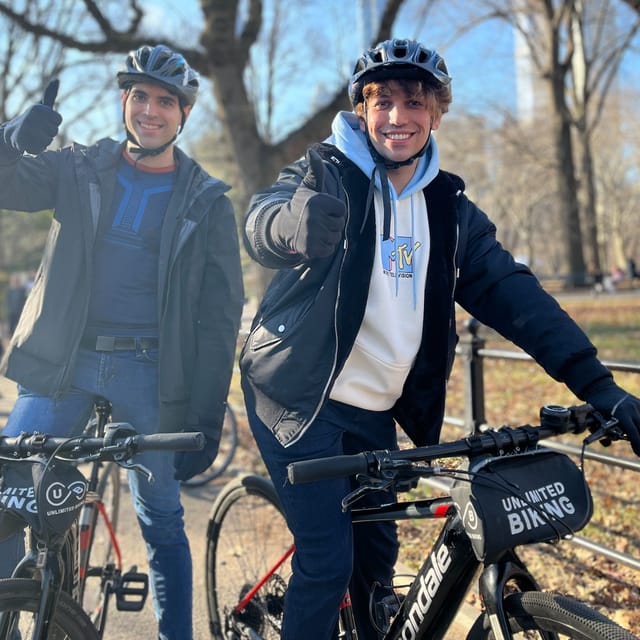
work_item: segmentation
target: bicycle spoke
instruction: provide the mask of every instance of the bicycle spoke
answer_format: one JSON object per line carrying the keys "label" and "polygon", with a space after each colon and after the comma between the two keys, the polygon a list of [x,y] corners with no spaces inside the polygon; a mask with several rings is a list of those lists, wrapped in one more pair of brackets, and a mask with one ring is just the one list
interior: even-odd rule
{"label": "bicycle spoke", "polygon": [[[251,629],[253,633],[266,640],[279,638],[281,622],[284,606],[284,595],[291,572],[289,551],[292,544],[292,537],[279,510],[269,497],[261,493],[250,493],[256,488],[239,486],[229,497],[210,526],[208,556],[209,581],[211,586],[210,593],[216,604],[210,603],[210,616],[215,617],[221,628],[221,637],[227,637],[228,632],[235,631],[237,638],[250,637],[247,630]],[[255,590],[248,602],[242,604],[243,598]],[[243,606],[237,611],[240,602]]]}

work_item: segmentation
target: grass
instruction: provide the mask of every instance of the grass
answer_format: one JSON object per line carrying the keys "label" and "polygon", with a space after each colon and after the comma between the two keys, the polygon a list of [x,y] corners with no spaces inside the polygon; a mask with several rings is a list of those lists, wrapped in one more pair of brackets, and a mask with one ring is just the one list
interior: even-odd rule
{"label": "grass", "polygon": [[[486,422],[493,426],[536,420],[539,407],[543,404],[572,404],[578,401],[561,383],[554,382],[537,363],[508,360],[488,359],[484,363],[485,399]],[[585,332],[597,348],[600,359],[611,361],[640,363],[640,295],[636,296],[567,297],[560,300],[562,306]],[[447,415],[462,416],[464,404],[462,364],[459,358],[455,363],[448,389],[447,404]],[[640,374],[619,372],[614,374],[617,382],[631,393],[640,396]],[[516,348],[493,332],[481,331],[488,348],[515,350]],[[461,312],[458,321],[460,336],[464,331],[463,326],[468,317]]]}

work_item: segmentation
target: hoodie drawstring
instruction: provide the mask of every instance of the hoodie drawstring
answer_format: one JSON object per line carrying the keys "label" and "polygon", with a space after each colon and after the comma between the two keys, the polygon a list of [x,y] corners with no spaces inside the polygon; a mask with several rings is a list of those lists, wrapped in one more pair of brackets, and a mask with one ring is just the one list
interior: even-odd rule
{"label": "hoodie drawstring", "polygon": [[375,181],[376,171],[380,175],[381,187],[381,192],[383,203],[383,241],[390,239],[391,215],[391,208],[390,191],[387,171],[385,165],[380,162],[375,164],[370,181],[367,196],[365,214],[361,228],[361,232],[364,227],[374,197],[375,187]]}

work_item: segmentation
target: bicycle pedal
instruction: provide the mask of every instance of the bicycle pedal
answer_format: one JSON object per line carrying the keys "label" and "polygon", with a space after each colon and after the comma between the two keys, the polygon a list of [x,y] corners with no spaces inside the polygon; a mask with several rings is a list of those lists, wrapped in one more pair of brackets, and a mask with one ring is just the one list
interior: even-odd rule
{"label": "bicycle pedal", "polygon": [[144,606],[149,590],[147,574],[138,572],[134,568],[126,572],[121,575],[117,585],[112,588],[116,598],[116,606],[119,611],[140,611]]}

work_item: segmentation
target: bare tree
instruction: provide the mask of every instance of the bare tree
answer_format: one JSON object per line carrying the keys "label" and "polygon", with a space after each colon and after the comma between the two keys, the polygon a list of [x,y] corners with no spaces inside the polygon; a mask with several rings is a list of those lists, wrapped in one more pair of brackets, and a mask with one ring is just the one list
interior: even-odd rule
{"label": "bare tree", "polygon": [[[199,0],[204,22],[197,47],[185,47],[183,42],[163,41],[183,52],[204,77],[211,79],[221,122],[230,139],[248,193],[271,180],[280,166],[303,152],[310,141],[326,136],[331,120],[338,109],[348,107],[345,88],[341,86],[321,109],[313,113],[284,139],[274,143],[265,140],[257,126],[256,109],[243,78],[250,63],[250,54],[263,26],[263,1],[249,0],[246,16],[241,15],[242,3],[238,0]],[[0,12],[27,33],[59,43],[68,49],[96,54],[126,52],[145,43],[154,43],[154,39],[141,30],[145,10],[139,0],[129,0],[118,5],[119,9],[108,14],[101,9],[105,3],[89,0],[74,3],[74,12],[82,12],[83,28],[70,32],[61,25],[51,23],[52,11],[48,12],[44,22],[41,9],[44,0],[27,0],[22,11],[14,9],[16,2],[0,1]],[[376,38],[383,39],[389,36],[393,22],[404,0],[388,0]],[[46,0],[50,7],[63,0]]]}
{"label": "bare tree", "polygon": [[604,242],[608,237],[602,228],[598,234],[598,205],[597,182],[595,172],[593,136],[603,117],[609,93],[617,78],[624,55],[630,47],[640,27],[640,19],[621,21],[615,5],[608,0],[602,0],[598,3],[586,3],[581,0],[576,0],[572,7],[570,36],[573,42],[574,53],[571,67],[569,100],[581,159],[581,182],[583,195],[582,218],[585,235],[585,244],[591,259],[591,269],[593,273],[604,273],[608,268],[605,252]]}
{"label": "bare tree", "polygon": [[636,87],[630,86],[620,96],[616,95],[612,96],[612,103],[608,110],[620,114],[620,125],[615,127],[608,126],[597,129],[594,134],[594,145],[598,150],[596,157],[596,173],[599,198],[598,214],[601,233],[608,240],[603,246],[603,260],[605,264],[624,266],[625,258],[633,257],[640,260],[640,230],[637,223],[640,206],[640,186],[637,179],[640,162],[640,135],[636,124],[637,119],[630,106],[640,101],[640,95]]}
{"label": "bare tree", "polygon": [[[24,33],[15,22],[0,16],[0,31],[4,36],[0,42],[0,121],[5,121],[32,103],[41,100],[43,87],[50,78],[59,74],[61,69],[73,65],[61,44],[51,40],[42,40],[37,36]],[[37,267],[51,217],[47,212],[29,215],[0,211],[0,271],[28,271]],[[67,12],[53,17],[59,27],[66,21],[68,27],[74,28],[73,18]],[[41,18],[51,11],[50,3],[43,2],[36,14]],[[7,278],[0,272],[0,284]],[[65,9],[70,8],[67,0]]]}
{"label": "bare tree", "polygon": [[[548,92],[548,104],[544,111],[544,118],[538,117],[533,126],[549,129],[553,142],[553,156],[555,160],[555,189],[559,212],[557,228],[566,250],[559,270],[567,276],[567,286],[583,285],[587,280],[587,269],[583,249],[589,254],[592,271],[601,271],[596,219],[597,199],[591,141],[594,129],[599,121],[609,89],[618,72],[623,55],[629,48],[638,28],[636,22],[619,27],[612,38],[612,19],[616,7],[608,0],[586,3],[579,0],[487,0],[483,3],[488,10],[487,18],[500,18],[512,25],[526,45],[541,87],[546,85]],[[582,208],[579,197],[580,191],[584,194]]]}
{"label": "bare tree", "polygon": [[[241,181],[237,186],[242,194],[251,194],[260,187],[271,182],[283,165],[302,154],[310,142],[324,138],[329,134],[331,121],[337,111],[349,107],[345,83],[328,94],[322,106],[318,106],[282,139],[274,139],[272,130],[260,128],[256,102],[244,79],[251,67],[251,51],[258,40],[264,25],[264,4],[262,0],[200,0],[200,7],[204,21],[195,46],[185,48],[185,41],[173,41],[163,37],[162,42],[183,52],[200,74],[211,80],[217,109],[217,116],[222,126],[224,139],[230,143]],[[70,8],[63,0],[24,0],[18,10],[14,0],[1,0],[0,13],[13,24],[40,41],[51,41],[77,52],[96,54],[125,53],[146,43],[154,44],[160,41],[143,31],[145,8],[139,0],[129,0],[107,4],[93,0],[73,1]],[[390,38],[392,25],[405,0],[387,0],[375,40]],[[54,19],[56,15],[76,15],[82,26],[71,31]],[[271,97],[267,95],[267,106]]]}
{"label": "bare tree", "polygon": [[586,279],[586,269],[583,254],[581,224],[579,212],[578,189],[574,159],[572,135],[572,116],[568,105],[566,88],[573,54],[573,43],[569,36],[574,0],[515,0],[503,16],[513,24],[527,44],[530,56],[537,70],[539,77],[545,80],[549,91],[550,106],[548,119],[553,140],[556,169],[556,190],[562,211],[559,222],[559,233],[567,249],[565,262],[562,270],[567,276],[567,286],[583,285]]}

